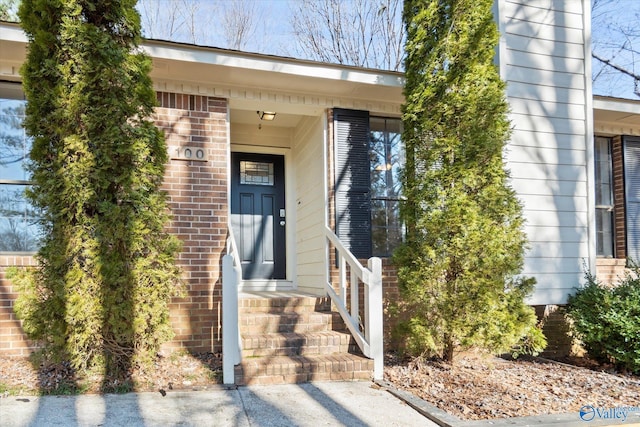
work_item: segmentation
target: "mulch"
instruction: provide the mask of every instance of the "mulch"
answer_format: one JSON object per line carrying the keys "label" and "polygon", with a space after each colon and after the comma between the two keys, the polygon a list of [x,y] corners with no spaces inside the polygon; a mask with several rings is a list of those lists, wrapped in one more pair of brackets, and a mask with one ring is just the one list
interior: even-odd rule
{"label": "mulch", "polygon": [[610,366],[603,366],[584,358],[564,359],[574,365],[543,359],[530,358],[521,360],[511,360],[483,355],[472,354],[462,356],[452,365],[439,361],[416,359],[402,362],[391,360],[390,365],[385,368],[385,379],[398,388],[412,393],[462,420],[476,420],[549,414],[578,412],[583,405],[598,407],[640,407],[640,377],[614,372]]}
{"label": "mulch", "polygon": [[68,363],[34,365],[28,358],[16,358],[0,357],[0,397],[12,394],[66,394],[139,391],[186,390],[203,389],[213,384],[222,383],[222,359],[220,353],[204,353],[192,354],[180,352],[165,356],[158,356],[151,367],[133,369],[126,379],[104,378],[100,376],[79,377]]}

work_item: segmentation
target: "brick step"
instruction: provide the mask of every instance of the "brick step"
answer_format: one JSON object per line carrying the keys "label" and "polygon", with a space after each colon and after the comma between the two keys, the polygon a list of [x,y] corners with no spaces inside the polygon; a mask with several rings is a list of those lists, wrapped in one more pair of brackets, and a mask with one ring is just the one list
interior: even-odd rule
{"label": "brick step", "polygon": [[247,335],[242,335],[242,352],[244,357],[269,356],[323,355],[338,353],[345,353],[352,352],[356,353],[360,350],[350,334],[334,331],[326,331],[322,332],[300,333],[282,333]]}
{"label": "brick step", "polygon": [[286,312],[277,314],[271,313],[264,313],[259,312],[241,314],[239,321],[241,334],[245,335],[271,333],[285,333],[290,332],[303,333],[310,332],[331,331],[335,329],[344,330],[344,324],[338,312],[310,312],[300,313]]}
{"label": "brick step", "polygon": [[300,356],[282,356],[246,358],[235,369],[236,384],[240,385],[263,384],[276,384],[297,383],[313,381],[344,380],[371,380],[373,368],[373,361],[362,356],[344,353],[330,355]]}
{"label": "brick step", "polygon": [[243,297],[239,298],[239,312],[241,315],[247,313],[275,313],[294,312],[298,313],[319,312],[326,312],[331,311],[331,303],[330,298],[326,297],[285,297],[265,298]]}

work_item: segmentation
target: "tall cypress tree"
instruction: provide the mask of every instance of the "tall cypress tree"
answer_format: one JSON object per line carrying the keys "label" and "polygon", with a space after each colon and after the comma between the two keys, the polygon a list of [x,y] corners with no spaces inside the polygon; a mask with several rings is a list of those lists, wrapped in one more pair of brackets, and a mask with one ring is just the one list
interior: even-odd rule
{"label": "tall cypress tree", "polygon": [[171,337],[167,304],[179,289],[179,272],[174,262],[179,246],[178,241],[163,230],[168,217],[165,195],[160,190],[167,154],[163,136],[150,119],[156,100],[149,74],[152,62],[138,47],[141,40],[139,15],[135,9],[136,0],[23,0],[18,15],[29,40],[27,59],[22,69],[23,83],[27,101],[25,129],[33,139],[30,168],[34,185],[28,196],[41,213],[43,236],[37,258],[41,266],[33,274],[16,279],[24,285],[24,292],[15,308],[25,321],[25,329],[32,337],[43,341],[50,357],[70,359],[76,368],[106,367],[108,375],[126,375],[137,357],[153,355],[161,343]]}
{"label": "tall cypress tree", "polygon": [[507,350],[536,325],[534,312],[522,302],[532,288],[534,279],[517,279],[523,265],[526,242],[520,205],[509,183],[503,155],[510,131],[504,84],[501,80],[494,59],[498,35],[491,11],[493,0],[405,0],[403,16],[408,36],[406,44],[406,80],[403,116],[407,161],[403,186],[406,201],[401,208],[407,228],[406,242],[396,253],[395,261],[399,266],[399,278],[408,316],[404,326],[408,334],[409,348],[422,353],[426,351],[452,361],[457,350],[480,346],[494,352]]}

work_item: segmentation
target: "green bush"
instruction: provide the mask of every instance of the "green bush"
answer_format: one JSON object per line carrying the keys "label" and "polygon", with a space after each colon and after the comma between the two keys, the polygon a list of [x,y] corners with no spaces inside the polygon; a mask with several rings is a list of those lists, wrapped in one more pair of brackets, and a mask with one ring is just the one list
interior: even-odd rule
{"label": "green bush", "polygon": [[617,367],[637,374],[640,373],[640,266],[634,265],[631,273],[626,276],[619,286],[610,288],[603,286],[592,274],[586,273],[587,284],[569,298],[567,310],[568,315],[573,322],[573,326],[578,337],[591,357],[601,362],[614,363]]}

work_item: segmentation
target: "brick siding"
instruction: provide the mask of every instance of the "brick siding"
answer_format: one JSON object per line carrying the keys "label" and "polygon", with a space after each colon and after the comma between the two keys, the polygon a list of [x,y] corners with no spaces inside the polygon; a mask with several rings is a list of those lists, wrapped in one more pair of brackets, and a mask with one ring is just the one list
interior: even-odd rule
{"label": "brick siding", "polygon": [[34,342],[28,340],[22,329],[21,324],[13,310],[14,304],[19,291],[16,288],[6,277],[6,268],[13,266],[31,266],[35,265],[35,261],[34,257],[30,255],[17,254],[15,255],[0,255],[0,354],[7,356],[28,356],[36,347]]}
{"label": "brick siding", "polygon": [[626,268],[626,259],[608,258],[597,258],[596,263],[596,274],[597,280],[606,285],[610,285],[614,286],[619,283],[620,279],[624,278],[628,271]]}
{"label": "brick siding", "polygon": [[182,251],[178,259],[187,287],[187,295],[183,298],[175,299],[170,307],[170,317],[176,336],[167,347],[183,346],[193,352],[221,351],[221,327],[219,323],[221,304],[221,259],[224,254],[227,231],[228,204],[227,199],[227,100],[212,97],[158,92],[159,105],[154,118],[158,127],[164,132],[171,157],[176,148],[185,146],[205,150],[205,161],[171,159],[167,165],[163,189],[169,194],[169,204],[172,215],[169,231],[178,236],[183,243]]}
{"label": "brick siding", "polygon": [[[227,144],[228,138],[227,115],[227,101],[221,98],[158,92],[159,105],[153,117],[157,125],[165,134],[170,156],[174,155],[175,148],[187,146],[205,150],[206,161],[171,159],[167,164],[163,188],[168,194],[168,200],[172,218],[168,230],[179,237],[184,245],[178,259],[186,286],[186,296],[172,300],[170,307],[170,320],[175,333],[175,339],[164,347],[168,350],[183,347],[192,352],[216,352],[221,350],[221,259],[224,253],[227,231]],[[22,266],[35,265],[34,257],[27,255],[0,255],[0,354],[8,356],[26,356],[35,349],[34,343],[27,340],[13,310],[17,290],[6,278],[6,267],[15,265]]]}

